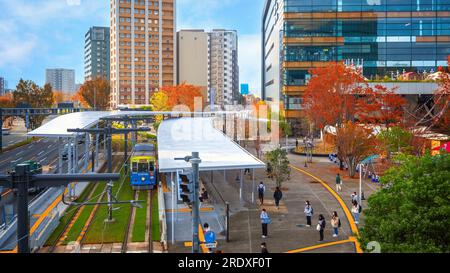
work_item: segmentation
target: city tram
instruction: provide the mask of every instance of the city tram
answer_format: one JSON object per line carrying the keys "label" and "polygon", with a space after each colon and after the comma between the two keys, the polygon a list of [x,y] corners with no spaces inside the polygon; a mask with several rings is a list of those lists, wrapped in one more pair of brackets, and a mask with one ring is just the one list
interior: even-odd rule
{"label": "city tram", "polygon": [[148,143],[143,143],[141,144],[136,144],[134,148],[133,153],[130,159],[131,168],[131,172],[130,182],[133,190],[152,190],[156,188],[157,184],[157,163],[155,145]]}

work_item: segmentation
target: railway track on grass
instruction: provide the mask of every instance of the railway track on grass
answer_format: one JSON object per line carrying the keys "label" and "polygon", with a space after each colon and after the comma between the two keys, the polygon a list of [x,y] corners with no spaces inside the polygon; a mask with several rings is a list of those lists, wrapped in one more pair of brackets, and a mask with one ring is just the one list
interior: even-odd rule
{"label": "railway track on grass", "polygon": [[[152,231],[153,225],[152,221],[153,217],[153,200],[155,191],[151,190],[147,192],[147,209],[145,225],[146,225],[146,232],[145,236],[148,243],[148,247],[147,249],[148,253],[153,253],[153,236]],[[121,253],[127,253],[129,246],[129,244],[132,240],[133,228],[136,222],[136,213],[137,207],[131,206],[126,228],[125,227],[124,239],[122,243]],[[134,191],[134,200],[138,200],[140,191]]]}
{"label": "railway track on grass", "polygon": [[[132,239],[133,227],[134,221],[135,223],[136,210],[136,206],[130,206],[130,211],[129,216],[127,221],[127,225],[125,229],[124,239],[123,240],[121,249],[121,253],[126,253],[128,249],[128,244]],[[139,198],[139,190],[135,190],[137,191],[134,191],[134,200],[138,200]]]}
{"label": "railway track on grass", "polygon": [[[83,228],[76,241],[80,245],[80,249],[83,244],[86,237],[86,235],[90,228],[97,213],[100,206],[99,204],[96,204],[90,214]],[[120,168],[119,169],[120,165],[119,163],[121,162],[119,157],[113,157],[113,160],[112,165],[115,166],[113,172],[117,172]],[[95,201],[98,203],[102,202],[102,201],[105,197],[107,193],[107,189],[106,185],[104,185],[104,189],[101,194],[99,198]]]}
{"label": "railway track on grass", "polygon": [[[66,238],[71,229],[83,211],[85,207],[86,206],[77,206],[74,208],[74,206],[69,206],[68,210],[74,209],[75,210],[74,212],[69,218],[65,224],[63,228],[58,234],[56,238],[50,247],[48,251],[48,253],[52,253],[55,251],[56,247],[63,245]],[[90,199],[92,199],[95,192],[100,185],[96,183],[95,185],[91,186],[90,185],[89,194],[82,200],[77,201],[79,202],[89,202]],[[99,172],[103,172],[106,168],[106,167],[107,166],[103,165]]]}
{"label": "railway track on grass", "polygon": [[148,211],[147,215],[149,215],[148,228],[148,251],[149,253],[153,253],[153,231],[152,233],[153,225],[153,220],[152,222],[153,216],[153,203],[154,193],[157,192],[152,190],[148,192],[148,196],[147,207]]}

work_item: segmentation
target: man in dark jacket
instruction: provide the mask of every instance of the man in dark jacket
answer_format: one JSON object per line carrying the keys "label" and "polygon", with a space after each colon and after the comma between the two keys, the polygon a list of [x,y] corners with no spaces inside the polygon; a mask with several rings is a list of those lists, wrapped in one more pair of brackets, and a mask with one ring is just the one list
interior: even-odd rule
{"label": "man in dark jacket", "polygon": [[274,193],[274,196],[275,204],[277,208],[278,209],[279,209],[279,205],[280,201],[281,200],[283,195],[282,192],[279,187],[276,187],[276,189]]}

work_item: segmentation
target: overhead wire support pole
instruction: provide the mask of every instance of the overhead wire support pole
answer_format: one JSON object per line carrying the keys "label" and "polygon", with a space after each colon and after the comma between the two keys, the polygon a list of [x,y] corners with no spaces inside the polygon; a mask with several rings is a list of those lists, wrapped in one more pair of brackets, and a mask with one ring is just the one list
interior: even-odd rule
{"label": "overhead wire support pole", "polygon": [[15,167],[15,170],[8,175],[0,175],[0,186],[11,189],[17,189],[18,198],[17,199],[17,205],[18,209],[17,214],[17,231],[18,253],[30,253],[29,236],[30,232],[29,227],[29,210],[28,189],[35,187],[43,188],[50,187],[57,187],[68,186],[69,183],[74,182],[83,182],[88,181],[97,183],[107,180],[117,180],[120,178],[120,174],[114,174],[110,173],[104,174],[71,174],[67,175],[59,174],[45,174],[35,175],[31,173],[29,164],[20,164]]}
{"label": "overhead wire support pole", "polygon": [[[100,129],[68,129],[68,132],[75,133],[100,133],[105,135],[105,141],[107,161],[108,172],[112,173],[112,134],[127,134],[133,132],[150,131],[150,128],[121,129],[117,129],[112,127],[110,122],[113,120],[109,119],[105,119],[108,123],[107,127]],[[107,222],[114,222],[113,215],[113,199],[112,192],[113,182],[109,181],[107,185],[108,210],[108,215]]]}

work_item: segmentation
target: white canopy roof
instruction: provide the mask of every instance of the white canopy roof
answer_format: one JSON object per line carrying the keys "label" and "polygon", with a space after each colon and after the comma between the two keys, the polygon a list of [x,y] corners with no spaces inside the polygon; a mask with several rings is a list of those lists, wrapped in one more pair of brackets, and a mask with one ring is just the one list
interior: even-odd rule
{"label": "white canopy roof", "polygon": [[166,173],[191,168],[191,164],[181,160],[175,160],[175,158],[182,158],[192,154],[192,152],[198,152],[202,161],[200,165],[200,171],[219,170],[236,170],[248,168],[253,169],[265,168],[265,164],[234,142],[220,131],[214,128],[212,118],[181,118],[163,121],[158,130],[158,142],[159,172]]}
{"label": "white canopy roof", "polygon": [[[73,137],[77,133],[70,133],[66,131],[69,129],[87,129],[92,127],[99,123],[102,118],[112,117],[133,116],[154,116],[159,114],[170,115],[190,115],[195,113],[185,112],[163,112],[141,111],[88,111],[84,112],[78,112],[59,116],[38,128],[28,133],[27,135],[33,137]],[[248,111],[231,111],[227,112],[219,111],[215,112],[201,112],[196,114],[201,115],[211,116],[215,115],[232,114],[238,115],[242,117],[248,117]]]}
{"label": "white canopy roof", "polygon": [[63,115],[59,116],[45,124],[35,130],[28,133],[28,136],[43,137],[69,137],[74,136],[75,133],[70,133],[66,131],[69,129],[86,129],[96,125],[102,118],[117,116],[140,116],[153,115],[153,113],[148,111],[114,111],[110,112],[104,111],[88,111],[84,112],[80,112]]}

